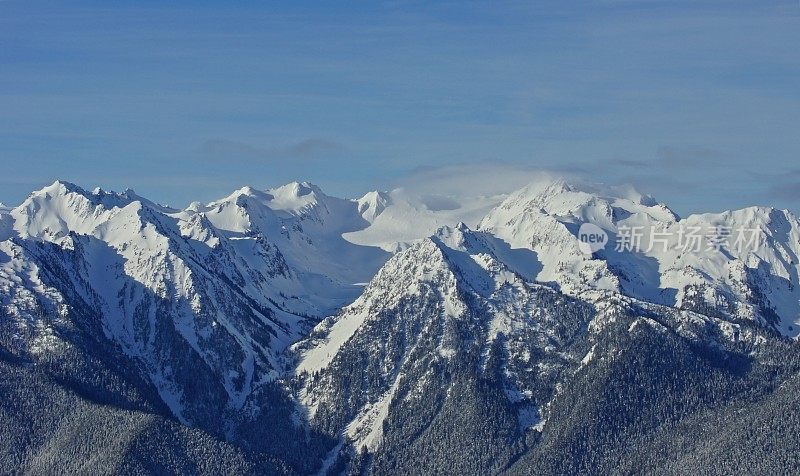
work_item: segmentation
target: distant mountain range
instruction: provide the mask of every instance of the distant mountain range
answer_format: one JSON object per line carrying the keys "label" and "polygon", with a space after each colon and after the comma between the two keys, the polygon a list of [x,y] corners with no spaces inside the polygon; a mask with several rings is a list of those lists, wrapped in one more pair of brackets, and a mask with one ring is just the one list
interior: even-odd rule
{"label": "distant mountain range", "polygon": [[[377,474],[732,474],[787,474],[800,471],[800,346],[800,220],[788,211],[762,207],[680,218],[664,204],[631,188],[578,184],[553,179],[493,197],[418,196],[404,190],[371,192],[358,199],[335,198],[305,181],[263,191],[245,187],[218,201],[176,209],[155,203],[129,190],[119,193],[58,182],[34,192],[18,207],[0,206],[0,469],[28,473]],[[588,251],[582,230],[589,226],[607,243]]]}

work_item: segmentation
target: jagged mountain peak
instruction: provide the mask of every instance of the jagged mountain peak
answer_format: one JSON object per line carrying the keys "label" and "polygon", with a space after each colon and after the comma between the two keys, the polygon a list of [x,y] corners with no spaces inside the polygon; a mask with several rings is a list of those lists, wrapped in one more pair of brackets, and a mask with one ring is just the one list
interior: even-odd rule
{"label": "jagged mountain peak", "polygon": [[[800,222],[790,213],[763,207],[753,207],[720,213],[694,214],[681,219],[665,205],[630,188],[621,187],[575,186],[559,182],[531,185],[513,193],[481,221],[478,229],[501,239],[514,248],[528,249],[534,252],[542,266],[535,280],[555,283],[569,294],[579,294],[586,286],[621,292],[649,302],[700,310],[716,309],[722,313],[759,320],[789,336],[796,336],[799,332],[798,255],[800,251]],[[597,225],[608,235],[608,242],[595,253],[587,254],[579,247],[578,234],[581,226],[587,223]],[[633,234],[639,234],[634,246],[630,240]],[[743,234],[751,232],[757,235],[754,239]]]}
{"label": "jagged mountain peak", "polygon": [[41,194],[48,194],[52,196],[62,195],[70,192],[87,193],[84,189],[73,183],[64,180],[58,179],[51,184],[42,188],[42,189],[33,192],[34,195]]}
{"label": "jagged mountain peak", "polygon": [[573,183],[564,178],[558,177],[542,180],[538,180],[534,181],[522,188],[519,192],[526,195],[533,196],[533,195],[546,196],[556,195],[562,193],[573,191],[577,189],[577,182]]}
{"label": "jagged mountain peak", "polygon": [[313,373],[326,368],[339,350],[359,329],[368,317],[381,314],[382,310],[401,306],[407,300],[432,293],[443,301],[445,315],[458,315],[465,312],[463,293],[472,293],[477,296],[488,297],[507,284],[521,281],[520,276],[503,261],[499,259],[490,237],[470,229],[462,223],[454,227],[443,226],[431,237],[420,240],[392,256],[367,285],[359,298],[336,315],[326,319],[315,328],[310,341],[295,346],[294,352],[298,359],[296,366],[298,372]]}
{"label": "jagged mountain peak", "polygon": [[225,197],[208,203],[205,207],[199,206],[196,202],[191,204],[187,209],[207,209],[220,206],[231,203],[236,203],[242,199],[247,198],[254,198],[266,203],[274,198],[268,192],[259,190],[251,186],[247,185],[235,190]]}
{"label": "jagged mountain peak", "polygon": [[14,218],[14,228],[21,237],[35,237],[47,240],[61,240],[72,231],[82,234],[92,234],[102,225],[115,217],[124,215],[129,217],[128,221],[139,221],[140,211],[146,203],[120,194],[101,192],[94,194],[80,187],[70,183],[57,181],[51,185],[33,193],[20,205],[10,213]]}
{"label": "jagged mountain peak", "polygon": [[472,230],[464,222],[460,222],[454,226],[444,226],[439,229],[428,239],[436,243],[440,243],[447,249],[467,253],[473,255],[479,254],[494,255],[492,247],[489,241],[491,238],[482,233]]}
{"label": "jagged mountain peak", "polygon": [[317,186],[308,182],[292,182],[275,188],[270,188],[267,192],[274,197],[271,202],[272,207],[278,209],[292,213],[298,214],[308,210],[320,204],[324,204],[331,199]]}
{"label": "jagged mountain peak", "polygon": [[[328,419],[332,418],[334,428],[344,428],[347,441],[357,448],[364,446],[374,452],[380,445],[390,407],[413,401],[418,394],[436,388],[446,400],[453,391],[446,377],[440,382],[430,381],[443,367],[448,369],[443,375],[465,371],[471,375],[490,375],[493,371],[488,363],[496,340],[501,339],[501,346],[515,345],[506,342],[528,339],[528,333],[542,332],[536,339],[552,348],[561,337],[543,335],[550,332],[539,329],[553,312],[550,308],[560,304],[555,291],[526,281],[508,267],[495,252],[491,238],[462,224],[442,227],[432,236],[416,243],[392,257],[369,284],[360,298],[337,315],[320,323],[308,339],[294,346],[291,351],[296,360],[295,369],[301,381],[300,400],[314,424],[329,425]],[[509,382],[508,398],[520,407],[520,426],[526,429],[539,419],[540,410],[527,390]],[[356,382],[365,381],[369,387],[354,386],[353,399],[343,407],[332,407],[345,368]],[[570,315],[587,322],[588,306]]]}
{"label": "jagged mountain peak", "polygon": [[320,187],[308,181],[293,181],[281,186],[270,189],[277,193],[285,193],[285,194],[297,197],[308,195],[313,193],[321,195],[325,195]]}
{"label": "jagged mountain peak", "polygon": [[209,203],[208,207],[228,202],[235,202],[243,197],[255,198],[274,210],[291,211],[298,212],[316,203],[330,198],[317,186],[308,182],[291,182],[277,187],[261,190],[248,185],[234,191],[226,197]]}
{"label": "jagged mountain peak", "polygon": [[[274,221],[280,218],[284,219],[294,217],[307,218],[321,223],[325,221],[327,216],[333,214],[340,218],[348,213],[345,209],[349,207],[355,210],[356,205],[351,201],[333,197],[327,195],[317,186],[308,182],[291,182],[284,185],[264,190],[259,190],[249,185],[236,190],[226,197],[203,206],[192,204],[184,211],[191,212],[217,212],[231,206],[241,209],[238,213],[242,215],[259,215],[268,221]],[[346,221],[350,223],[351,219],[347,216]]]}
{"label": "jagged mountain peak", "polygon": [[164,213],[172,213],[178,211],[168,206],[159,204],[139,195],[131,188],[126,188],[122,193],[97,187],[89,191],[73,183],[61,180],[57,180],[51,184],[31,193],[18,208],[24,208],[29,204],[36,202],[40,204],[62,200],[66,200],[70,203],[77,203],[73,200],[70,202],[70,198],[86,201],[89,205],[106,209],[123,208],[131,203],[138,202],[143,206],[154,209]]}
{"label": "jagged mountain peak", "polygon": [[243,195],[248,196],[257,196],[265,194],[265,192],[260,191],[251,186],[247,185],[235,191],[229,196],[235,198]]}
{"label": "jagged mountain peak", "polygon": [[465,246],[466,235],[472,232],[464,222],[458,222],[456,225],[452,226],[445,225],[436,230],[436,231],[432,236],[448,243],[448,245],[456,247],[461,247]]}
{"label": "jagged mountain peak", "polygon": [[366,220],[371,223],[392,203],[391,193],[383,191],[370,191],[360,198],[356,200],[358,207],[359,214]]}
{"label": "jagged mountain peak", "polygon": [[387,191],[374,190],[366,193],[357,201],[361,201],[373,203],[383,203],[391,201],[391,192]]}
{"label": "jagged mountain peak", "polygon": [[28,199],[37,198],[53,199],[71,194],[78,194],[88,198],[92,197],[115,196],[123,195],[112,191],[107,191],[100,187],[96,187],[91,192],[82,187],[71,182],[59,179],[49,185],[45,186],[38,190],[34,191],[29,195]]}
{"label": "jagged mountain peak", "polygon": [[611,186],[582,182],[570,182],[561,178],[548,181],[536,181],[512,193],[487,217],[501,215],[500,210],[506,210],[505,215],[517,216],[522,214],[539,212],[558,217],[562,220],[587,221],[595,223],[602,227],[613,227],[616,221],[631,214],[640,214],[652,220],[667,222],[675,222],[680,218],[669,207],[649,196],[641,193],[631,186]]}
{"label": "jagged mountain peak", "polygon": [[55,180],[52,184],[45,186],[38,190],[32,192],[17,208],[21,209],[32,203],[37,203],[41,204],[47,202],[62,200],[71,196],[79,196],[93,203],[97,200],[92,193],[73,183],[61,180]]}

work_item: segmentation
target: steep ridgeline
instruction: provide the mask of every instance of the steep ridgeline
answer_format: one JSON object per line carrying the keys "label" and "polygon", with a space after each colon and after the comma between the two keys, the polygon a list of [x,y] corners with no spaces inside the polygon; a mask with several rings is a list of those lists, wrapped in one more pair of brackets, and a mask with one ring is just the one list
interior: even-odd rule
{"label": "steep ridgeline", "polygon": [[[800,470],[796,449],[800,444],[799,265],[800,223],[790,212],[759,208],[679,218],[663,204],[629,189],[598,189],[558,181],[532,185],[506,196],[463,200],[442,196],[413,197],[403,190],[370,193],[359,199],[335,199],[307,182],[261,191],[246,187],[223,199],[178,210],[156,204],[131,192],[88,191],[62,181],[35,192],[16,208],[0,207],[0,468],[21,472],[340,474],[497,474],[596,474],[645,472],[730,474],[746,470],[769,475]],[[758,229],[755,245],[687,248],[679,243],[686,229]],[[611,237],[606,247],[585,255],[576,236],[582,224],[594,224]],[[644,234],[637,249],[615,249],[616,242],[634,226]],[[476,231],[458,222],[461,218],[477,225]]]}
{"label": "steep ridgeline", "polygon": [[[757,412],[751,422],[775,430],[775,435],[759,435],[778,450],[758,464],[763,468],[783,468],[794,453],[800,419],[770,406],[767,412],[759,411],[759,405],[779,405],[797,397],[800,353],[796,346],[749,320],[741,323],[639,301],[614,292],[586,286],[576,299],[526,279],[503,262],[513,256],[504,243],[484,233],[449,227],[395,255],[377,274],[360,298],[337,315],[320,323],[307,339],[293,346],[290,357],[297,376],[294,385],[302,413],[312,428],[339,441],[325,457],[322,474],[493,474],[506,471],[543,474],[605,474],[617,468],[675,471],[710,467],[702,455],[712,447],[742,447],[753,436],[730,416],[749,411]],[[714,456],[731,466],[766,456],[755,451]],[[731,430],[731,440],[700,441],[689,435],[701,430]],[[684,467],[653,458],[653,454],[683,459]]]}
{"label": "steep ridgeline", "polygon": [[[510,462],[508,452],[498,449],[513,446],[527,429],[540,427],[546,419],[545,408],[570,360],[578,360],[588,350],[581,348],[571,357],[567,350],[584,330],[594,312],[590,306],[566,298],[548,288],[526,282],[496,258],[500,243],[486,235],[473,232],[464,227],[442,229],[435,235],[397,254],[382,268],[359,299],[336,316],[323,321],[306,341],[294,346],[300,385],[299,397],[314,427],[335,437],[342,433],[347,444],[341,454],[356,451],[376,452],[377,472],[396,469],[392,465],[408,453],[391,454],[400,448],[383,442],[404,440],[417,433],[414,444],[404,451],[415,453],[452,430],[445,444],[454,445],[468,441],[477,444],[453,470],[497,471]],[[542,374],[534,376],[528,366],[533,355],[542,355]],[[498,431],[488,434],[480,430],[481,421],[492,421]]]}
{"label": "steep ridgeline", "polygon": [[[720,316],[755,320],[791,337],[800,336],[800,221],[788,211],[757,207],[715,214],[702,214],[680,219],[666,206],[631,189],[594,189],[557,181],[545,184],[534,184],[512,194],[481,221],[478,228],[505,241],[513,248],[530,249],[542,267],[530,278],[557,285],[566,294],[577,295],[587,286],[617,291],[642,300]],[[602,250],[590,255],[582,253],[576,238],[580,226],[585,223],[596,224],[608,234],[610,241]],[[637,239],[640,246],[617,250]],[[714,240],[721,240],[722,246],[713,246]]]}
{"label": "steep ridgeline", "polygon": [[282,267],[286,269],[286,277],[275,272],[268,281],[248,279],[237,285],[246,287],[265,282],[265,286],[253,290],[253,295],[268,295],[292,312],[326,317],[354,300],[362,290],[361,283],[367,282],[387,259],[388,253],[375,247],[358,245],[345,240],[342,235],[366,228],[382,211],[381,202],[369,194],[359,201],[329,197],[313,184],[295,182],[262,192],[249,187],[238,190],[228,197],[204,206],[195,203],[179,217],[189,219],[205,218],[231,243],[233,254],[242,258],[252,269],[261,270],[267,261],[269,268],[263,274],[270,274],[269,255],[265,248],[278,250]]}
{"label": "steep ridgeline", "polygon": [[[0,212],[0,330],[3,359],[28,366],[47,365],[53,367],[50,377],[99,400],[117,398],[115,390],[93,374],[118,374],[148,402],[134,408],[154,412],[229,439],[237,438],[237,432],[252,433],[252,425],[266,418],[280,420],[264,424],[276,428],[289,423],[288,407],[277,382],[277,358],[289,343],[296,341],[321,317],[353,299],[360,288],[352,284],[368,279],[385,259],[385,251],[345,243],[340,234],[363,225],[356,202],[329,198],[309,184],[292,184],[266,193],[245,189],[217,203],[180,210],[159,206],[128,191],[123,193],[88,192],[72,184],[58,182],[31,195],[20,207]],[[112,367],[101,372],[76,363],[82,359]],[[270,443],[269,438],[259,434],[254,445]],[[284,435],[272,434],[277,441],[292,441]]]}

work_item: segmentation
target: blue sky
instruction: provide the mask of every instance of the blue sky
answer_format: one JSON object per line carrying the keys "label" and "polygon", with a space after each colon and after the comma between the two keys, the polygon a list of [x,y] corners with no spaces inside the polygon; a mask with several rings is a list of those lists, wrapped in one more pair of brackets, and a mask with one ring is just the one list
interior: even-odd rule
{"label": "blue sky", "polygon": [[354,197],[368,190],[420,182],[450,186],[482,182],[488,192],[516,186],[542,169],[610,183],[632,183],[684,214],[761,204],[799,210],[800,196],[800,5],[799,1],[684,1],[630,0],[491,2],[77,2],[5,1],[0,1],[0,201],[16,205],[32,190],[61,177],[88,188],[135,189],[138,193],[174,206],[220,197],[245,184],[263,188],[296,179],[313,181],[332,194]]}

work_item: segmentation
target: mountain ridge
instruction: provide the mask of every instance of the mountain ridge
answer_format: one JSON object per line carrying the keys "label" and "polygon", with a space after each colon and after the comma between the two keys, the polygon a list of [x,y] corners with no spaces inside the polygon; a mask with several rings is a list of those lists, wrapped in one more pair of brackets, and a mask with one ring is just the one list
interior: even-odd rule
{"label": "mountain ridge", "polygon": [[[255,469],[261,461],[279,461],[292,471],[415,472],[402,458],[435,472],[457,449],[458,437],[475,449],[455,467],[468,472],[503,472],[526,460],[565,471],[539,451],[545,446],[574,444],[572,431],[595,435],[596,427],[573,424],[562,402],[580,399],[576,379],[594,387],[607,380],[622,399],[637,391],[620,382],[643,379],[645,343],[669,352],[675,362],[654,362],[664,375],[681,375],[694,385],[689,393],[712,408],[716,392],[736,402],[750,391],[771,402],[778,380],[793,376],[799,323],[800,221],[790,213],[766,207],[680,217],[663,204],[632,189],[570,184],[560,180],[533,184],[504,196],[469,201],[435,196],[414,197],[403,191],[371,192],[358,199],[333,198],[311,183],[296,182],[262,191],[246,186],[219,200],[177,209],[155,203],[132,192],[88,191],[60,180],[30,195],[19,207],[0,209],[0,353],[1,372],[23,377],[14,395],[26,395],[36,385],[25,380],[41,374],[55,382],[47,391],[111,402],[123,409],[174,421],[177,425],[161,436],[179,448],[186,435],[179,428],[188,426],[225,444],[208,450],[236,455],[242,465]],[[677,247],[680,229],[750,227],[762,233],[753,249],[738,249],[730,242],[688,250]],[[670,417],[684,424],[691,415],[672,380],[656,376],[647,381],[668,395]],[[642,227],[644,240],[667,234],[658,247],[619,250],[614,242],[634,227]],[[579,228],[590,224],[609,236],[606,246],[588,254],[581,248]],[[619,431],[658,432],[659,425],[630,419],[627,413],[607,423]],[[702,371],[716,374],[719,390],[709,387],[699,379]],[[613,445],[598,457],[607,464],[620,456]],[[569,471],[584,469],[583,454],[574,453]],[[581,401],[579,407],[593,413],[598,401]],[[109,365],[74,363],[106,358]],[[130,408],[130,394],[147,403]],[[95,382],[87,368],[95,368],[103,378]],[[787,362],[773,364],[783,352]],[[439,453],[424,455],[427,445]],[[35,411],[24,417],[35,423]]]}

